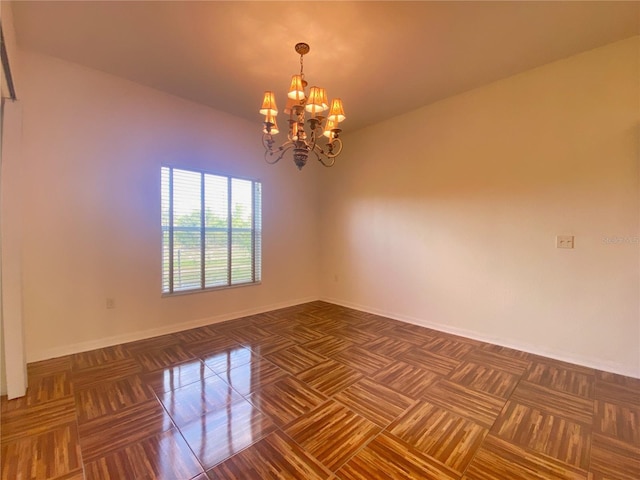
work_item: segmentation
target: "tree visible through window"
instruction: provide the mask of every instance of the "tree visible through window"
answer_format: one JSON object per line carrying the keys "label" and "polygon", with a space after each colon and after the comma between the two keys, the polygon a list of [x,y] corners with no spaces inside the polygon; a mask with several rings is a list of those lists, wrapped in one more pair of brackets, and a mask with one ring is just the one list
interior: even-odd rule
{"label": "tree visible through window", "polygon": [[255,181],[163,166],[161,170],[163,276],[162,293],[171,293],[261,282],[261,184]]}

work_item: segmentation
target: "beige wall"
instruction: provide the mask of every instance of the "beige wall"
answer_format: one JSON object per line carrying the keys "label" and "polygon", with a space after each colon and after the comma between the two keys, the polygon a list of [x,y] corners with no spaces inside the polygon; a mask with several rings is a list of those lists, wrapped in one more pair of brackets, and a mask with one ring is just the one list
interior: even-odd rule
{"label": "beige wall", "polygon": [[[31,361],[176,330],[313,299],[318,297],[317,187],[312,165],[300,173],[290,161],[272,167],[263,162],[259,114],[253,123],[200,106],[118,78],[49,57],[23,52],[24,180],[22,197],[24,204],[24,308],[27,357]],[[162,163],[260,179],[263,183],[263,281],[261,285],[165,298],[161,297],[160,167]],[[106,297],[115,298],[116,309],[106,310]]]}
{"label": "beige wall", "polygon": [[[311,164],[299,173],[290,162],[270,167],[263,163],[257,123],[251,123],[117,78],[48,57],[25,52],[21,63],[24,125],[24,230],[23,253],[25,337],[30,361],[180,329],[318,297],[397,318],[609,370],[640,376],[639,268],[638,124],[639,42],[636,38],[579,55],[460,95],[346,136],[345,152],[331,171]],[[259,178],[264,182],[263,285],[167,298],[160,297],[159,166],[164,163]],[[575,250],[555,249],[555,235],[576,235]],[[116,309],[105,309],[106,297],[116,298]],[[624,243],[606,243],[612,237],[625,239]]]}
{"label": "beige wall", "polygon": [[[321,288],[324,299],[436,328],[631,375],[640,376],[638,143],[639,133],[639,41],[637,37],[538,68],[443,101],[346,136],[346,150],[339,162],[339,175],[328,176],[322,187],[321,233]],[[555,235],[575,235],[575,250],[555,249]],[[611,237],[621,238],[623,243],[607,243]]]}

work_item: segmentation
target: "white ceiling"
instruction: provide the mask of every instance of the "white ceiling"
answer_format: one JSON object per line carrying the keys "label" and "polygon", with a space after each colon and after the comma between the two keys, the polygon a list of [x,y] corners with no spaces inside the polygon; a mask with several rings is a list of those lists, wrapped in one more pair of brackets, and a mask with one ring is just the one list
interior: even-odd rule
{"label": "white ceiling", "polygon": [[13,2],[12,7],[19,46],[108,72],[260,123],[259,106],[264,89],[275,90],[281,111],[292,74],[299,72],[299,58],[292,47],[299,41],[308,42],[312,49],[305,59],[305,76],[310,83],[326,87],[330,98],[338,96],[344,100],[347,119],[342,125],[345,131],[351,131],[435,101],[550,62],[640,33],[640,2],[292,2],[165,2],[93,2]]}

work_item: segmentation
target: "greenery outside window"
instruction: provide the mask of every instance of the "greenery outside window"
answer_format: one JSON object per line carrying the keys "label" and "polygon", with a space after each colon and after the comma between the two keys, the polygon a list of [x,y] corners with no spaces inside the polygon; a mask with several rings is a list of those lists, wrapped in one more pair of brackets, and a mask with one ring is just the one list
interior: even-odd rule
{"label": "greenery outside window", "polygon": [[162,290],[163,294],[211,289],[238,285],[259,283],[261,279],[261,183],[256,181],[170,167],[161,167],[162,247],[163,254],[162,267]]}

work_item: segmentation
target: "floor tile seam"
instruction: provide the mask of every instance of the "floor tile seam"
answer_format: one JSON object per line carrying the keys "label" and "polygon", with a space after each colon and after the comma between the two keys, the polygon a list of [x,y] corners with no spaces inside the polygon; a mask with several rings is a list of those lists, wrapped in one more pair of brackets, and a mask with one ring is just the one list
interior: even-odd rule
{"label": "floor tile seam", "polygon": [[62,427],[66,426],[73,425],[77,427],[76,421],[70,419],[69,421],[63,422],[39,432],[31,433],[23,432],[19,434],[8,437],[4,437],[0,438],[0,445],[4,445],[31,438],[33,438],[50,433]]}
{"label": "floor tile seam", "polygon": [[475,419],[466,417],[466,416],[459,413],[454,412],[449,403],[442,402],[442,406],[433,402],[431,397],[426,396],[427,391],[423,392],[423,394],[418,399],[424,402],[430,403],[443,409],[448,411],[453,414],[467,419],[485,428],[491,428],[503,410],[508,401],[504,398],[495,396],[482,391],[459,385],[462,387],[471,391],[489,397],[494,400],[501,402],[500,410],[491,425],[488,427],[480,423]]}
{"label": "floor tile seam", "polygon": [[[354,410],[348,405],[339,399],[337,398],[333,398],[339,393],[340,393],[346,389],[344,389],[339,392],[338,392],[331,397],[329,399],[348,409],[364,418],[370,422],[383,429],[385,428],[391,423],[396,420],[397,417],[390,421],[386,426],[382,426],[377,423],[373,420],[370,419],[364,415]],[[403,413],[407,410],[405,410],[401,413]]]}
{"label": "floor tile seam", "polygon": [[[588,460],[587,465],[587,475],[593,473],[592,470],[593,456],[592,458],[593,442],[594,437],[593,432],[593,430],[589,436],[589,439],[587,447]],[[594,422],[595,420],[595,414],[594,416]],[[594,426],[593,425],[595,431],[595,424]],[[595,406],[594,404],[594,408],[595,410]]]}
{"label": "floor tile seam", "polygon": [[[25,390],[31,387],[31,379],[35,378],[39,380],[43,378],[51,378],[57,375],[65,374],[70,372],[70,368],[68,367],[63,369],[57,369],[52,371],[38,372],[28,372],[24,379],[26,382],[25,386]],[[3,401],[10,401],[8,398],[8,392],[3,393],[5,394],[0,395],[0,399]],[[28,370],[30,364],[26,364],[25,369]],[[16,398],[21,398],[19,397],[13,397]]]}
{"label": "floor tile seam", "polygon": [[[594,383],[594,387],[600,384],[607,386],[616,387],[621,388],[627,390],[631,390],[640,392],[640,379],[632,377],[621,376],[625,378],[630,378],[638,382],[638,386],[631,386],[624,384],[618,383],[614,381],[610,381],[602,378],[597,374]],[[611,373],[600,370],[596,372]],[[612,375],[618,375],[613,373],[612,373]]]}
{"label": "floor tile seam", "polygon": [[[516,389],[519,383],[520,378],[516,383],[511,389],[507,397],[488,392],[482,389],[475,386],[463,384],[455,380],[451,379],[451,373],[450,375],[441,377],[442,380],[445,380],[450,383],[472,391],[472,392],[476,392],[482,395],[486,395],[496,400],[501,401],[506,403],[512,394]],[[433,383],[437,383],[440,379],[437,381]]]}
{"label": "floor tile seam", "polygon": [[[159,397],[158,393],[154,391],[153,393],[163,409],[166,412],[174,426],[179,430],[191,424],[199,419],[216,411],[221,408],[233,405],[242,401],[249,402],[253,407],[257,408],[247,397],[251,395],[254,392],[250,392],[248,395],[244,395],[231,385],[223,378],[215,372],[213,376],[215,376],[233,390],[234,393],[239,397],[230,401],[228,400],[219,404],[215,404],[213,410],[206,411],[197,417],[195,417],[182,425],[182,427],[179,426],[176,419],[172,416],[164,403]],[[197,380],[196,382],[190,383],[179,388],[189,387],[199,382]],[[171,390],[167,392],[162,393],[168,393],[176,390]],[[261,413],[266,414],[259,409]],[[207,377],[209,380],[211,377]]]}
{"label": "floor tile seam", "polygon": [[199,457],[195,452],[193,448],[189,442],[180,428],[174,423],[174,427],[195,459],[195,460],[200,467],[202,472],[195,476],[196,478],[199,474],[204,473],[208,478],[206,467],[202,463]]}
{"label": "floor tile seam", "polygon": [[426,391],[438,383],[444,377],[431,370],[426,369],[422,367],[417,367],[414,365],[402,361],[408,365],[433,374],[438,377],[430,383],[431,384],[426,385],[420,395],[416,398],[412,397],[389,384],[385,384],[373,378],[376,375],[386,367],[384,367],[373,375],[368,375],[367,378],[371,381],[380,384],[396,393],[408,398],[413,401],[422,399],[422,398]]}
{"label": "floor tile seam", "polygon": [[[521,403],[516,400],[512,399],[513,394],[517,389],[521,382],[524,381],[525,374],[523,373],[510,395],[505,402],[499,414],[495,418],[492,426],[488,429],[487,434],[469,462],[467,468],[472,462],[475,457],[482,447],[485,442],[487,437],[491,435],[496,438],[507,443],[509,443],[525,450],[533,452],[538,455],[542,455],[545,457],[551,458],[560,463],[565,463],[553,457],[518,444],[507,440],[499,436],[497,432],[494,432],[494,428],[498,420],[505,412],[510,402]],[[591,445],[593,440],[592,425],[586,425],[589,429],[589,442],[587,451],[588,457],[588,463],[589,467],[586,471],[586,473],[590,472],[591,454]],[[559,417],[565,420],[574,421],[563,417]],[[550,412],[544,412],[552,415],[554,415]],[[466,468],[462,475],[466,474]]]}
{"label": "floor tile seam", "polygon": [[473,346],[473,347],[470,351],[465,354],[461,360],[460,366],[463,362],[473,362],[468,357],[472,356],[474,354],[484,351],[482,347],[480,346]]}
{"label": "floor tile seam", "polygon": [[[123,410],[127,410],[135,407],[143,403],[157,399],[156,394],[152,387],[148,386],[149,387],[144,389],[151,395],[148,397],[146,397],[140,400],[137,400],[132,403],[116,408],[115,410],[100,414],[94,417],[83,419],[82,420],[80,416],[78,402],[76,398],[75,404],[76,414],[78,420],[78,424],[84,426],[102,418],[110,416],[122,411]],[[144,384],[146,388],[148,384]]]}
{"label": "floor tile seam", "polygon": [[590,402],[594,405],[598,399],[594,398],[586,398],[582,396],[563,390],[551,387],[546,385],[542,385],[523,378],[519,384],[522,383],[528,385],[532,385],[536,388],[542,389],[552,395],[555,395],[560,397],[565,396],[569,397],[569,400],[573,400],[583,402]]}
{"label": "floor tile seam", "polygon": [[[543,452],[538,451],[527,446],[508,441],[489,431],[469,462],[463,476],[465,475],[468,468],[471,465],[477,454],[483,447],[488,438],[492,437],[502,442],[520,449],[524,451],[529,455],[535,458],[539,457],[545,461],[552,464],[558,464],[566,468],[571,471],[575,470],[585,474],[584,480],[588,480],[590,469],[586,469],[570,464]],[[518,460],[524,457],[518,456]],[[589,457],[589,465],[591,459]]]}
{"label": "floor tile seam", "polygon": [[460,478],[464,478],[468,469],[471,465],[478,454],[483,447],[487,438],[490,434],[492,429],[488,429],[484,435],[482,439],[482,440],[473,453],[471,457],[468,461],[463,470],[460,474]]}
{"label": "floor tile seam", "polygon": [[[171,424],[171,426],[163,431],[147,435],[133,442],[129,442],[117,448],[107,450],[95,458],[87,457],[92,459],[86,463],[91,463],[97,461],[105,456],[112,455],[130,446],[144,441],[156,436],[172,430],[180,431],[179,430],[173,418],[166,409],[162,402],[158,398],[154,393],[155,399],[166,414]],[[82,444],[81,439],[82,437],[80,429],[80,423],[77,423],[79,445],[82,450]],[[132,408],[138,404],[134,404],[124,408]],[[110,414],[106,414],[95,418],[101,418]],[[149,401],[154,399],[150,398],[144,401]],[[93,420],[90,421],[85,423],[85,425]],[[83,460],[83,468],[85,464]]]}
{"label": "floor tile seam", "polygon": [[[441,337],[436,337],[429,340],[420,345],[413,345],[410,349],[416,348],[420,348],[425,350],[433,355],[437,355],[443,357],[453,360],[459,361],[462,359],[456,358],[451,356],[435,350],[431,344],[436,340],[437,340]],[[471,352],[468,352],[463,355],[464,358]],[[471,351],[477,347],[473,346]]]}
{"label": "floor tile seam", "polygon": [[83,474],[86,469],[86,465],[97,462],[106,457],[115,455],[126,450],[132,446],[145,442],[152,438],[156,437],[172,432],[179,434],[194,457],[195,461],[201,467],[202,471],[201,473],[206,472],[200,463],[198,457],[193,452],[190,445],[184,438],[181,431],[174,425],[167,429],[144,437],[132,442],[127,443],[117,448],[105,451],[94,458],[90,457],[87,462],[83,462]]}
{"label": "floor tile seam", "polygon": [[[504,399],[504,403],[501,410],[496,416],[491,426],[488,430],[488,435],[492,432],[498,420],[505,412],[509,404],[512,400],[512,396],[519,386],[522,381],[525,374],[523,373],[518,379],[514,387],[511,391],[508,397]],[[484,444],[484,438],[483,441]],[[486,440],[486,435],[485,438]],[[475,453],[474,456],[475,458]]]}
{"label": "floor tile seam", "polygon": [[335,396],[342,392],[362,379],[362,377],[357,380],[353,382],[350,383],[344,387],[330,395],[322,392],[314,387],[307,383],[302,380],[308,388],[312,389],[319,394],[327,398],[327,400],[332,400],[340,402],[336,398],[335,400]]}
{"label": "floor tile seam", "polygon": [[332,470],[313,454],[304,447],[299,443],[290,435],[284,429],[297,420],[295,419],[282,426],[276,425],[276,429],[283,435],[292,443],[294,444],[321,465],[328,471],[334,474],[333,470]]}
{"label": "floor tile seam", "polygon": [[82,384],[84,382],[80,382],[72,379],[71,382],[73,387],[74,395],[86,390],[93,389],[99,387],[103,387],[105,388],[117,382],[133,377],[138,376],[141,380],[144,375],[151,372],[140,371],[138,372],[132,373],[121,376],[110,378],[112,379],[90,382],[83,386],[77,385],[78,383]]}
{"label": "floor tile seam", "polygon": [[[415,450],[421,455],[428,458],[428,459],[437,463],[452,471],[456,472],[459,476],[460,479],[464,476],[464,472],[462,473],[449,466],[444,462],[425,452],[396,435],[389,430],[390,424],[382,430],[378,435],[385,433],[395,441],[399,443],[404,446],[408,450]],[[483,440],[476,450],[476,453],[480,448],[484,441],[484,437]],[[471,463],[470,459],[467,465]],[[412,408],[414,404],[408,408]],[[397,418],[392,422],[391,423],[395,422]],[[485,437],[488,435],[488,431]],[[406,413],[407,409],[404,413]]]}
{"label": "floor tile seam", "polygon": [[[72,377],[88,373],[93,369],[101,369],[109,366],[109,364],[113,362],[109,361],[111,362],[106,362],[82,368],[72,369],[69,371],[69,375]],[[136,359],[132,357],[125,357],[127,358],[115,360],[115,362],[119,361],[128,360],[132,360],[138,363]]]}
{"label": "floor tile seam", "polygon": [[[597,429],[596,428],[595,424],[590,436],[593,441],[593,435],[598,435],[612,441],[621,443],[631,448],[632,449],[637,449],[640,453],[640,438],[635,444],[626,440],[616,437],[605,432],[595,430]],[[640,464],[640,459],[639,462]]]}
{"label": "floor tile seam", "polygon": [[568,395],[577,399],[586,400],[595,402],[597,400],[594,395],[586,396],[572,392],[572,391],[561,388],[554,387],[553,385],[547,385],[526,379],[524,381],[530,384],[535,385],[546,390],[560,394],[564,394]]}
{"label": "floor tile seam", "polygon": [[635,402],[637,403],[626,401],[628,400],[618,398],[611,396],[609,397],[601,395],[596,395],[593,401],[598,402],[608,403],[630,408],[634,410],[640,410],[640,390],[637,394],[639,400]]}
{"label": "floor tile seam", "polygon": [[[421,399],[412,399],[411,403],[400,413],[393,418],[384,428],[383,426],[383,431],[386,431],[390,436],[396,437],[396,435],[392,433],[391,429],[392,425],[396,422],[409,411],[416,407],[419,403],[425,403],[425,401]],[[394,427],[395,429],[395,424]]]}
{"label": "floor tile seam", "polygon": [[[426,370],[433,373],[438,375],[443,378],[449,375],[459,366],[461,362],[456,360],[459,364],[453,367],[445,374],[440,373],[435,370],[432,366],[427,367],[425,364],[420,364],[420,362],[413,359],[408,359],[401,355],[398,358],[393,360],[394,362],[401,361],[405,363],[420,369]],[[430,355],[434,355],[445,359],[446,360],[452,360],[437,353],[428,352]]]}
{"label": "floor tile seam", "polygon": [[[215,377],[216,376],[228,386],[237,394],[243,399],[246,401],[249,401],[248,397],[254,392],[259,389],[250,390],[249,393],[245,394],[241,393],[238,389],[228,382],[222,375],[215,372],[214,373]],[[270,384],[275,382],[273,381],[268,383],[265,385],[270,385]],[[189,386],[193,384],[191,383],[190,382]],[[197,380],[196,382],[193,383],[197,383]],[[209,378],[211,377],[206,377]],[[231,402],[234,403],[236,402]]]}
{"label": "floor tile seam", "polygon": [[[43,401],[39,400],[34,404],[21,406],[5,412],[0,413],[0,418],[4,419],[6,416],[19,415],[13,412],[20,412],[23,414],[27,414],[30,412],[26,411],[35,408],[41,409],[41,407],[46,408],[46,405],[51,403],[60,402],[66,399],[72,399],[74,403],[74,409],[75,407],[75,392],[71,392],[70,394],[52,398]],[[15,399],[17,401],[28,398],[28,395]],[[0,420],[0,424],[5,424],[4,420]]]}
{"label": "floor tile seam", "polygon": [[278,352],[287,348],[291,347],[293,345],[284,345],[280,347],[275,350],[271,351],[267,354],[263,354],[255,350],[258,350],[255,346],[246,342],[247,343],[242,343],[241,346],[248,349],[253,353],[256,355],[258,355],[262,358],[263,358],[267,355],[269,355]]}
{"label": "floor tile seam", "polygon": [[77,438],[79,455],[79,460],[80,466],[82,470],[83,479],[87,478],[86,477],[85,458],[82,446],[79,421],[78,413],[78,409],[75,397],[74,395],[74,406],[75,426],[77,434]]}
{"label": "floor tile seam", "polygon": [[[62,370],[59,370],[51,372],[41,373],[34,373],[28,374],[27,379],[27,388],[31,387],[30,382],[34,379],[39,380],[53,377],[53,376],[66,374],[70,376],[73,374],[72,369],[66,369]],[[6,398],[6,395],[2,396]]]}
{"label": "floor tile seam", "polygon": [[[159,400],[155,392],[151,389],[152,396],[148,398],[145,398],[140,401],[120,407],[113,411],[102,414],[95,417],[89,418],[87,420],[81,421],[80,417],[76,411],[78,426],[84,428],[90,427],[99,421],[104,420],[108,417],[121,414],[124,411],[132,410],[142,404],[155,401],[158,402],[165,412],[163,403]],[[173,419],[172,418],[169,414],[169,418]]]}
{"label": "floor tile seam", "polygon": [[504,368],[500,366],[493,364],[486,363],[483,359],[475,359],[467,359],[462,361],[459,366],[466,362],[471,363],[475,363],[488,369],[515,376],[519,377],[521,380],[527,373],[526,369],[519,373],[513,370],[509,370],[508,368]]}
{"label": "floor tile seam", "polygon": [[[311,410],[319,409],[324,404],[329,402],[330,400],[336,402],[354,414],[364,419],[380,429],[380,431],[363,445],[336,469],[333,473],[336,474],[338,470],[354,457],[367,445],[384,432],[387,432],[392,438],[400,439],[388,429],[395,421],[420,402],[425,400],[419,399],[412,399],[409,397],[412,401],[405,409],[397,415],[383,427],[372,420],[354,410],[349,406],[334,397],[348,387],[348,386],[343,389],[330,396],[324,395],[328,398]],[[292,420],[281,427],[283,430],[299,419]],[[397,393],[401,393],[390,387],[386,387]],[[305,383],[309,388],[313,389],[313,387],[309,385]]]}
{"label": "floor tile seam", "polygon": [[[290,441],[294,443],[308,455],[314,459],[328,471],[335,476],[340,468],[344,466],[372,441],[382,433],[382,429],[375,435],[367,441],[353,453],[342,462],[335,470],[326,465],[306,448],[300,444],[290,435],[284,430],[299,419],[294,419],[281,427],[277,426],[277,427]],[[378,427],[379,426],[356,412],[352,411],[349,407],[345,406],[351,412],[363,418]],[[318,408],[322,405],[328,402],[323,402],[314,409],[314,410]],[[339,404],[344,406],[342,403]]]}
{"label": "floor tile seam", "polygon": [[19,432],[8,435],[2,435],[0,438],[0,443],[4,444],[12,442],[17,440],[34,436],[42,435],[50,432],[62,426],[72,424],[77,420],[73,419],[68,419],[64,421],[59,421],[45,429],[35,433],[29,433],[29,429],[23,429]]}
{"label": "floor tile seam", "polygon": [[602,397],[593,399],[595,406],[598,402],[603,403],[608,403],[613,405],[618,406],[632,410],[640,410],[640,391],[638,394],[639,398],[639,402],[637,403],[627,401],[623,399],[608,397],[610,398],[604,398]]}
{"label": "floor tile seam", "polygon": [[[573,418],[569,418],[565,416],[562,416],[547,410],[539,405],[532,405],[515,400],[512,400],[515,402],[526,407],[539,409],[545,413],[579,425],[586,428],[588,431],[589,442],[587,446],[587,455],[589,459],[589,467],[588,472],[591,472],[591,452],[593,448],[593,442],[594,434],[600,435],[606,438],[626,444],[634,448],[640,448],[640,443],[637,445],[626,441],[599,430],[596,424],[597,421],[595,413],[595,401],[594,404],[594,415],[593,422],[591,423],[580,422]],[[503,440],[508,441],[498,435],[497,432],[490,431],[494,436]],[[504,410],[503,410],[496,419],[500,417]],[[519,444],[514,443],[512,444],[520,446]]]}
{"label": "floor tile seam", "polygon": [[[218,376],[220,375],[216,372],[209,366],[200,358],[196,358],[203,364],[203,366],[209,370],[213,374],[206,377],[203,377],[196,379],[178,387],[179,388],[185,387],[206,379],[214,375]],[[189,363],[190,361],[182,362],[152,371],[141,374],[145,385],[149,385],[145,380],[144,382],[144,377],[158,372],[164,371],[168,369],[172,369],[181,365],[185,363]],[[149,387],[152,391],[157,394],[156,390],[151,386]],[[161,393],[166,393],[175,389],[171,389]]]}
{"label": "floor tile seam", "polygon": [[384,365],[384,366],[371,372],[368,372],[358,368],[348,365],[345,363],[339,361],[339,360],[335,360],[337,361],[348,368],[350,368],[360,373],[366,378],[372,378],[376,375],[380,373],[383,369],[387,367],[389,365]]}
{"label": "floor tile seam", "polygon": [[522,399],[510,399],[509,401],[537,410],[547,415],[552,416],[588,429],[592,429],[595,415],[591,412],[591,420],[587,421],[571,416],[563,411],[550,407],[545,404],[541,404],[523,397]]}
{"label": "floor tile seam", "polygon": [[[35,368],[38,370],[44,368],[41,366],[45,363],[53,363],[51,364],[60,363],[69,363],[69,366],[62,368],[62,366],[58,366],[52,371],[65,370],[71,368],[71,361],[74,354],[69,354],[42,360],[28,362],[27,368],[32,370]],[[30,375],[39,374],[37,371],[35,372],[26,372]],[[43,367],[46,368],[52,368],[50,367]]]}
{"label": "floor tile seam", "polygon": [[[544,388],[553,392],[562,393],[575,397],[586,400],[596,400],[595,395],[595,388],[596,384],[595,380],[590,383],[592,392],[590,396],[580,395],[579,393],[575,393],[569,390],[562,388],[555,387],[552,385],[547,385],[538,381],[533,380],[529,379],[530,371],[523,373],[523,381],[524,381],[532,385],[536,385],[539,387]],[[533,365],[534,361],[530,364]]]}
{"label": "floor tile seam", "polygon": [[[607,437],[613,439],[621,441],[624,443],[630,443],[623,440],[617,438],[599,429],[599,421],[602,417],[602,415],[598,414],[598,402],[608,403],[613,405],[617,407],[628,408],[637,411],[639,415],[638,417],[640,420],[640,407],[635,407],[628,404],[624,404],[613,402],[596,400],[594,403],[593,422],[593,432]],[[637,446],[640,447],[640,439]]]}
{"label": "floor tile seam", "polygon": [[579,364],[575,364],[540,355],[531,354],[536,356],[530,360],[531,364],[531,368],[533,368],[534,364],[540,364],[545,367],[550,367],[572,374],[577,374],[592,377],[594,381],[597,379],[599,370],[595,368],[587,367]]}
{"label": "floor tile seam", "polygon": [[[98,349],[89,350],[72,354],[70,365],[68,371],[72,373],[88,369],[100,367],[111,362],[115,362],[130,359],[134,357],[124,348],[124,344],[117,344],[109,347],[97,348]],[[94,365],[82,366],[80,368],[74,360],[75,356],[87,354],[91,354],[98,351],[111,348],[115,348],[117,347],[121,347],[124,358],[120,358],[104,360],[98,360],[98,363]]]}
{"label": "floor tile seam", "polygon": [[[497,420],[500,416],[505,407],[507,402],[505,404],[501,410],[496,416],[491,426],[480,423],[469,416],[462,415],[458,412],[456,412],[449,408],[442,405],[433,403],[427,399],[421,398],[409,407],[403,414],[418,403],[420,402],[427,403],[446,412],[451,415],[473,424],[485,430],[485,433],[482,441],[467,464],[467,468],[484,443],[486,438],[491,432]],[[464,472],[462,472],[460,476],[464,476]],[[394,421],[397,421],[397,417]],[[389,433],[393,435],[390,431]]]}

